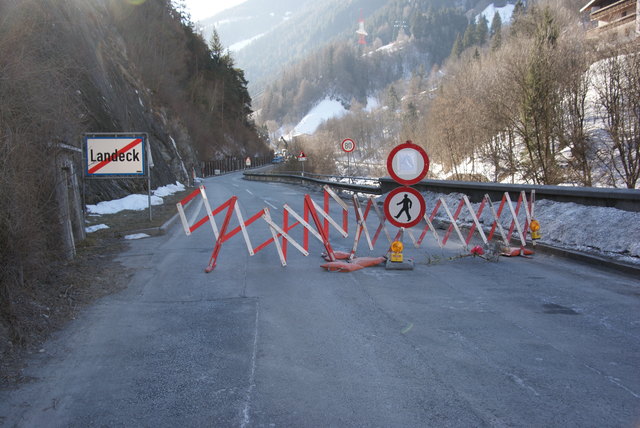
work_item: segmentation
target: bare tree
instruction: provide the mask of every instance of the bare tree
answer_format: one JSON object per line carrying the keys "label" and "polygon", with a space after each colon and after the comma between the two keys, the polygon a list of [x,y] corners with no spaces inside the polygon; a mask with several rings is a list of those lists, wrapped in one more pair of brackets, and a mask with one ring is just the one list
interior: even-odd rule
{"label": "bare tree", "polygon": [[640,50],[637,43],[628,45],[622,47],[611,56],[600,61],[596,68],[598,75],[596,87],[600,115],[611,144],[600,149],[598,155],[601,161],[609,167],[613,186],[620,179],[626,187],[632,189],[636,187],[640,178],[640,72]]}
{"label": "bare tree", "polygon": [[593,176],[592,172],[595,158],[595,149],[593,141],[586,129],[587,97],[590,86],[591,78],[590,71],[580,67],[579,73],[573,74],[572,78],[563,89],[560,114],[558,116],[558,133],[563,145],[570,148],[570,156],[567,161],[569,167],[568,176],[583,186],[593,186]]}

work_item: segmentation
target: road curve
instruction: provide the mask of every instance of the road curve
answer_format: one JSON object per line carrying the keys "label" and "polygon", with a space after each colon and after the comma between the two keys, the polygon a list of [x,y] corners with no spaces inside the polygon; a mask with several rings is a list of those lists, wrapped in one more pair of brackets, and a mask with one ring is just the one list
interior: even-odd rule
{"label": "road curve", "polygon": [[[350,273],[329,273],[320,268],[322,247],[315,241],[307,258],[290,246],[288,266],[282,268],[273,245],[250,257],[240,233],[223,245],[215,271],[204,273],[215,240],[208,224],[187,238],[178,222],[165,235],[132,242],[119,260],[134,272],[127,289],[97,302],[44,346],[46,353],[31,360],[26,375],[34,379],[16,390],[0,392],[0,425],[24,427],[87,426],[338,427],[604,426],[631,427],[640,424],[640,280],[547,255],[488,262],[477,257],[455,257],[463,252],[453,245],[444,252],[434,245],[406,251],[417,262],[414,271],[391,271],[377,266]],[[243,181],[240,173],[206,179],[207,193],[214,207],[236,194],[245,219],[267,206],[276,222],[281,223],[284,202],[301,212],[305,188],[273,183]],[[271,236],[262,219],[248,229],[254,247]],[[373,252],[361,241],[359,255],[383,255],[386,243],[383,238]],[[190,219],[204,215],[198,199],[186,210]],[[352,238],[332,241],[337,249],[349,249]],[[322,194],[307,190],[320,203]]]}

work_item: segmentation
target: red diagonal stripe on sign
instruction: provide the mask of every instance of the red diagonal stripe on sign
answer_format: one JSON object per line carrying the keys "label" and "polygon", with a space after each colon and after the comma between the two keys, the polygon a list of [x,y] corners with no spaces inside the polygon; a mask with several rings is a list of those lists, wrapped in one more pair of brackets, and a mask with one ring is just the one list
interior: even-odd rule
{"label": "red diagonal stripe on sign", "polygon": [[[136,139],[117,151],[114,158],[117,158],[121,153],[125,153],[133,148],[142,142],[142,139]],[[99,170],[111,162],[113,158],[102,161],[88,170],[88,174],[92,174]]]}

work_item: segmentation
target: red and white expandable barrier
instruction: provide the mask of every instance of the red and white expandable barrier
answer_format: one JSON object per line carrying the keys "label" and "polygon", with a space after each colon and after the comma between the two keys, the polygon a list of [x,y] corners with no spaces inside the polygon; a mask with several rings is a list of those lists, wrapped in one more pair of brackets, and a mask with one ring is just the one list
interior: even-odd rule
{"label": "red and white expandable barrier", "polygon": [[[240,232],[242,232],[249,254],[254,255],[272,243],[276,246],[282,265],[286,267],[286,253],[280,244],[279,238],[283,237],[305,256],[309,254],[307,250],[297,243],[287,232],[298,224],[282,229],[272,219],[268,208],[264,208],[258,212],[246,221],[243,218],[235,195],[214,210],[211,209],[204,186],[200,187],[178,203],[177,207],[186,235],[188,236],[208,221],[211,225],[216,241],[209,263],[205,271],[210,272],[215,268],[222,244]],[[255,247],[252,246],[247,230],[248,226],[261,218],[266,222],[270,229],[272,238]],[[207,214],[192,225],[188,224],[184,210],[184,206],[199,194],[202,195],[203,201]],[[219,230],[214,216],[226,210],[225,216],[221,227]],[[229,231],[229,225],[234,212],[239,226]]]}
{"label": "red and white expandable barrier", "polygon": [[[288,244],[290,243],[306,257],[309,253],[309,233],[323,244],[329,261],[334,261],[338,258],[330,242],[330,225],[344,238],[348,237],[348,227],[349,207],[330,187],[324,186],[324,203],[322,208],[307,194],[304,198],[304,208],[302,216],[285,203],[283,207],[283,223],[280,227],[272,218],[268,208],[264,208],[245,221],[241,213],[237,197],[233,196],[215,209],[211,208],[204,186],[200,187],[178,203],[177,207],[185,233],[188,236],[207,222],[211,225],[216,241],[206,272],[210,272],[215,268],[222,244],[241,232],[249,254],[254,255],[271,244],[275,244],[282,266],[286,266]],[[491,241],[497,229],[504,244],[509,246],[515,229],[523,249],[526,244],[526,236],[533,217],[535,191],[531,192],[530,199],[523,190],[519,196],[515,209],[509,194],[505,192],[497,211],[488,195],[483,198],[476,212],[465,194],[453,213],[443,197],[439,198],[431,214],[422,216],[426,224],[417,240],[410,229],[406,229],[416,248],[420,247],[430,229],[439,247],[444,248],[454,230],[463,246],[467,249],[476,231],[485,244]],[[393,241],[386,227],[386,218],[372,197],[368,198],[366,207],[363,212],[358,196],[352,195],[356,224],[355,236],[351,252],[345,257],[353,260],[363,233],[370,250],[373,249],[383,230],[390,246]],[[202,196],[207,215],[189,226],[183,207],[198,195]],[[269,227],[272,237],[256,247],[252,245],[247,228],[261,218]],[[450,223],[442,240],[433,224],[434,219],[442,207]],[[466,207],[472,219],[472,224],[465,238],[458,223],[462,210]],[[491,229],[488,235],[483,230],[480,221],[485,206],[489,206],[493,219]],[[342,208],[342,225],[338,224],[329,214],[331,198]],[[371,238],[366,221],[374,208],[378,222],[375,234]],[[300,224],[303,228],[303,244],[299,244],[289,233]],[[500,220],[506,207],[511,219],[509,230],[505,232]],[[225,212],[224,219],[219,229],[215,216]],[[526,213],[523,225],[517,218],[522,207]],[[234,213],[237,220],[238,226],[230,230],[229,226]],[[297,220],[290,224],[290,216]]]}
{"label": "red and white expandable barrier", "polygon": [[[439,198],[430,216],[425,215],[424,219],[427,224],[417,241],[409,229],[408,233],[417,249],[420,246],[429,230],[431,230],[434,237],[441,248],[445,246],[451,234],[455,230],[463,246],[467,249],[476,230],[485,245],[492,240],[497,228],[504,244],[510,247],[514,229],[518,232],[521,248],[525,246],[527,233],[532,220],[535,200],[535,190],[532,190],[529,200],[525,192],[521,190],[515,209],[508,192],[505,192],[497,212],[488,194],[486,194],[475,212],[467,196],[463,195],[453,215],[444,198]],[[443,208],[450,222],[449,227],[441,241],[438,234],[432,223],[440,208]],[[461,212],[466,207],[473,221],[465,238],[458,223]],[[486,235],[479,221],[485,207],[489,206],[493,219],[490,232]],[[511,221],[508,233],[503,229],[501,218],[506,206],[511,217]],[[522,225],[518,218],[521,207],[525,208],[525,217]],[[534,246],[536,241],[532,241]]]}
{"label": "red and white expandable barrier", "polygon": [[[182,200],[177,205],[178,212],[186,235],[190,235],[197,229],[208,221],[212,228],[216,241],[209,263],[205,271],[210,272],[215,268],[222,244],[241,232],[244,238],[249,254],[253,255],[272,244],[276,246],[282,265],[286,266],[288,244],[290,243],[306,257],[309,253],[309,232],[324,245],[328,259],[335,262],[336,256],[329,239],[329,224],[338,231],[343,238],[348,237],[348,225],[349,207],[339,197],[336,193],[326,185],[324,189],[324,207],[320,207],[309,195],[305,195],[303,216],[299,214],[289,206],[285,204],[283,214],[283,226],[281,227],[272,220],[268,207],[263,209],[245,221],[241,213],[238,202],[238,198],[234,196],[212,211],[204,186],[200,187]],[[252,247],[247,228],[261,217],[270,229],[272,237],[256,247]],[[207,214],[190,226],[185,214],[184,206],[200,194]],[[357,224],[356,241],[354,245],[353,255],[357,246],[357,241],[363,231],[366,235],[371,249],[373,249],[367,228],[356,197],[354,196]],[[337,223],[329,214],[330,203],[330,196],[342,207],[342,226]],[[304,228],[302,245],[292,238],[289,232],[300,224]],[[227,210],[221,227],[216,223],[215,216]],[[236,228],[229,230],[229,225],[234,213],[238,223]],[[293,217],[297,222],[290,224],[289,216]]]}

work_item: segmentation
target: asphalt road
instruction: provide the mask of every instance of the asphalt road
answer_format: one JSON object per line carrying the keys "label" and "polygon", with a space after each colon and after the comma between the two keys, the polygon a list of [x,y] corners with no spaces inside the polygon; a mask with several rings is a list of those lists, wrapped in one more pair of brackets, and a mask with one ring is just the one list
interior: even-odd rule
{"label": "asphalt road", "polygon": [[[251,258],[240,234],[223,244],[216,270],[204,274],[214,243],[212,228],[206,225],[187,238],[178,222],[163,236],[133,241],[120,260],[135,272],[127,289],[99,301],[45,345],[45,353],[32,359],[27,374],[35,379],[13,391],[0,391],[0,425],[34,427],[140,426],[157,427],[474,427],[478,426],[637,427],[640,423],[640,280],[545,254],[490,262],[474,257],[454,258],[463,251],[453,243],[442,252],[430,237],[426,248],[406,250],[417,261],[414,271],[391,271],[377,266],[350,273],[329,273],[320,268],[322,247],[313,240],[309,257],[302,256],[290,245],[288,267],[282,267],[273,244]],[[214,206],[237,194],[245,219],[266,206],[279,224],[285,202],[301,213],[305,190],[320,204],[320,192],[287,185],[244,181],[238,173],[206,180],[207,193]],[[263,220],[248,228],[254,246],[271,236]],[[371,253],[361,241],[359,255],[383,255],[386,243],[383,238]],[[331,232],[336,249],[349,249],[353,238],[339,239]],[[200,203],[194,200],[187,213],[192,219]]]}

